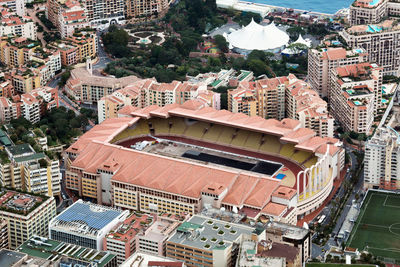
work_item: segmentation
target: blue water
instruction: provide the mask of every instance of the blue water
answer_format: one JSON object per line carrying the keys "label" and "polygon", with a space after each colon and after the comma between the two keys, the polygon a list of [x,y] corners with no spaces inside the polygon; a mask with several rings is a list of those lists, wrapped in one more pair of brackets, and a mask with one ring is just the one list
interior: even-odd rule
{"label": "blue water", "polygon": [[354,0],[335,0],[331,1],[325,0],[244,0],[247,1],[257,3],[277,6],[304,10],[332,14],[336,13],[339,9],[348,8]]}

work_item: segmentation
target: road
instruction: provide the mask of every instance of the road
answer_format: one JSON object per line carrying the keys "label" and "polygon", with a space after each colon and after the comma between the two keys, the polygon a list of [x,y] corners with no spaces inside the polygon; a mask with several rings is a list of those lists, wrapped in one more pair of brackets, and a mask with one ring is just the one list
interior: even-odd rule
{"label": "road", "polygon": [[95,64],[93,65],[93,69],[97,70],[104,69],[108,63],[112,61],[108,56],[104,49],[102,45],[101,39],[101,35],[100,31],[98,31],[96,32],[98,43],[98,57],[99,61]]}
{"label": "road", "polygon": [[31,17],[33,21],[42,26],[43,28],[43,32],[37,32],[37,38],[41,41],[42,47],[44,47],[46,46],[46,42],[43,37],[44,30],[45,31],[49,31],[48,29],[40,20],[36,15],[36,13],[40,11],[39,8],[42,6],[44,6],[44,4],[36,4],[33,9],[26,8],[27,15]]}
{"label": "road", "polygon": [[[342,211],[333,230],[332,237],[328,240],[324,246],[319,246],[313,243],[312,244],[312,258],[323,257],[326,251],[329,251],[332,246],[340,247],[341,244],[338,244],[335,238],[339,231],[345,219],[354,199],[356,194],[362,191],[362,188],[364,176],[363,169],[362,171],[358,182],[355,186],[351,195],[348,199],[343,210]],[[333,199],[340,198],[338,199],[343,199],[345,193],[344,184],[346,180],[350,182],[352,171],[358,167],[357,164],[357,160],[356,156],[352,153],[354,149],[350,147],[346,147],[346,151],[349,153],[351,161],[350,171],[346,173],[345,179],[342,183],[341,187],[338,191]],[[329,203],[323,210],[320,214],[326,216],[325,222],[329,222],[330,218],[330,210],[333,208],[332,203]]]}

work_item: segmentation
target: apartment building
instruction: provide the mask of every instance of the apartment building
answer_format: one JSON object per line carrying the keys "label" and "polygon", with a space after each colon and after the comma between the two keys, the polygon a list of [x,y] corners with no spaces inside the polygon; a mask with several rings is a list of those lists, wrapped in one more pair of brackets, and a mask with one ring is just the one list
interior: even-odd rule
{"label": "apartment building", "polygon": [[267,224],[265,228],[265,236],[261,237],[265,240],[269,240],[273,242],[289,245],[300,249],[301,266],[311,258],[312,239],[310,230],[305,228],[274,221]]}
{"label": "apartment building", "polygon": [[201,83],[193,84],[190,82],[186,82],[174,81],[170,83],[159,83],[152,79],[144,79],[132,83],[125,87],[114,92],[110,95],[102,97],[98,102],[98,120],[101,122],[108,118],[117,118],[119,109],[120,111],[124,106],[145,107],[152,105],[156,105],[162,107],[169,104],[182,104],[190,100],[196,100],[196,102],[191,104],[196,105],[200,105],[212,107],[218,109],[220,108],[220,94],[207,90],[206,85]]}
{"label": "apartment building", "polygon": [[301,80],[297,79],[293,74],[288,75],[289,80],[289,84],[286,88],[285,105],[286,117],[298,120],[300,121],[302,127],[314,130],[319,136],[328,137],[333,137],[334,127],[334,118],[328,113],[327,104],[324,100],[321,99],[317,92],[311,89],[309,84]]}
{"label": "apartment building", "polygon": [[136,235],[140,233],[145,231],[154,221],[154,217],[149,215],[144,214],[132,213],[132,214],[110,231],[105,237],[103,246],[104,250],[109,251],[117,256],[117,263],[120,264],[130,257],[138,248],[136,245]]}
{"label": "apartment building", "polygon": [[127,23],[132,23],[144,20],[144,18],[153,18],[162,17],[168,10],[169,6],[169,2],[166,0],[147,0],[143,1],[135,0],[127,0],[126,3],[126,12],[125,16],[126,16]]}
{"label": "apartment building", "polygon": [[50,159],[43,153],[36,153],[29,144],[19,144],[21,145],[10,146],[5,149],[8,155],[8,160],[3,160],[0,164],[0,180],[2,185],[8,187],[29,192],[51,196],[60,195],[60,188],[61,176],[58,159]]}
{"label": "apartment building", "polygon": [[0,83],[0,97],[10,97],[14,95],[14,88],[10,80],[5,80],[4,77]]}
{"label": "apartment building", "polygon": [[32,40],[37,40],[37,29],[35,24],[33,20],[28,16],[23,15],[19,15],[14,12],[11,12],[6,8],[3,5],[0,9],[0,16],[1,20],[0,31],[0,36],[18,36],[26,38]]}
{"label": "apartment building", "polygon": [[80,199],[71,206],[66,209],[50,221],[49,226],[49,238],[72,244],[103,251],[104,239],[110,230],[114,228],[118,224],[123,223],[129,214],[129,212],[116,209],[109,207],[97,205],[89,202],[85,202]]}
{"label": "apartment building", "polygon": [[356,25],[339,32],[340,36],[344,39],[348,46],[354,49],[362,48],[368,53],[368,61],[375,63],[382,67],[384,75],[392,75],[399,76],[400,56],[400,25],[398,25],[397,20],[388,19],[377,24],[360,25]]}
{"label": "apartment building", "polygon": [[39,196],[26,193],[20,193],[18,192],[5,190],[4,193],[0,199],[0,205],[2,209],[0,211],[0,218],[8,221],[9,246],[11,249],[15,249],[34,235],[48,236],[48,223],[56,216],[56,203],[54,197]]}
{"label": "apartment building", "polygon": [[20,113],[18,113],[18,109],[19,111],[17,104],[12,102],[9,98],[5,97],[0,97],[0,119],[1,123],[7,124],[8,123],[12,120],[17,118],[20,117]]}
{"label": "apartment building", "polygon": [[84,9],[78,5],[65,11],[60,15],[59,16],[59,26],[58,31],[60,32],[61,38],[65,38],[73,35],[76,30],[89,27],[89,23]]}
{"label": "apartment building", "polygon": [[65,88],[69,95],[79,101],[87,103],[91,103],[99,101],[103,97],[111,94],[115,91],[124,88],[130,84],[135,82],[140,79],[135,76],[130,76],[119,78],[96,76],[92,75],[92,66],[90,60],[87,59],[86,68],[78,68],[71,71],[71,77],[67,82]]}
{"label": "apartment building", "polygon": [[87,59],[90,58],[92,59],[96,57],[97,53],[97,37],[95,31],[84,31],[86,30],[76,31],[75,29],[75,36],[71,36],[66,38],[62,42],[76,47],[77,47],[77,61],[79,62],[83,62]]}
{"label": "apartment building", "polygon": [[[22,116],[29,121],[33,123],[39,122],[41,118],[44,114],[46,110],[50,110],[58,106],[58,92],[56,88],[45,87],[32,90],[28,93],[24,93],[20,95],[16,95],[9,98],[4,97],[0,97],[0,121],[4,123]],[[13,82],[20,77],[17,76],[13,77]]]}
{"label": "apartment building", "polygon": [[15,12],[17,15],[22,17],[26,15],[25,12],[25,1],[23,0],[1,0],[0,2],[0,6],[2,6],[6,7],[13,12]]}
{"label": "apartment building", "polygon": [[20,67],[29,62],[31,55],[33,52],[34,48],[39,46],[40,44],[37,42],[32,41],[24,37],[18,37],[10,38],[2,37],[0,44],[0,62],[8,67]]}
{"label": "apartment building", "polygon": [[332,114],[342,125],[346,131],[353,131],[368,134],[373,124],[374,116],[381,105],[382,95],[382,69],[375,64],[364,63],[346,66],[337,68],[332,71],[332,79],[331,83],[332,91],[331,110]]}
{"label": "apartment building", "polygon": [[351,25],[374,24],[379,22],[386,17],[390,16],[397,17],[400,13],[400,2],[397,0],[355,0],[350,7],[350,17],[349,21]]}
{"label": "apartment building", "polygon": [[88,19],[91,25],[94,26],[103,24],[106,20],[109,24],[112,20],[115,23],[121,24],[125,19],[124,15],[125,13],[125,1],[119,0],[84,0],[83,3]]}
{"label": "apartment building", "polygon": [[137,212],[133,212],[123,223],[119,224],[112,230],[108,233],[104,241],[104,249],[116,255],[118,264],[121,264],[137,251],[161,256],[165,256],[166,242],[170,235],[184,220],[189,218],[188,214],[182,214],[178,215],[166,213],[155,214],[148,215]]}
{"label": "apartment building", "polygon": [[[249,115],[257,115],[264,118],[274,118],[280,120],[285,117],[285,92],[286,84],[288,80],[287,77],[280,77],[276,78],[258,80],[253,82],[247,81],[240,82],[237,88],[228,91],[228,110],[232,112],[242,112]],[[254,96],[249,96],[251,91]]]}
{"label": "apartment building", "polygon": [[255,233],[254,228],[239,224],[229,223],[212,218],[198,215],[194,215],[187,221],[182,223],[177,229],[175,233],[167,240],[166,249],[166,255],[167,257],[183,261],[189,266],[231,266],[236,264],[235,255],[239,249],[234,243],[238,243],[245,238],[250,240],[259,241],[259,239],[265,231],[258,234]]}
{"label": "apartment building", "polygon": [[53,24],[58,30],[63,38],[71,35],[75,32],[70,28],[74,29],[78,29],[84,27],[88,25],[87,15],[85,14],[85,10],[83,6],[79,1],[75,0],[49,0],[46,4],[46,16]]}
{"label": "apartment building", "polygon": [[20,93],[27,93],[32,91],[41,87],[41,81],[40,70],[33,68],[15,68],[10,71],[10,77],[12,85],[14,88],[15,92]]}
{"label": "apartment building", "polygon": [[388,16],[388,0],[355,0],[350,7],[350,17],[349,21],[351,25],[370,24],[374,24],[380,22],[382,18]]}
{"label": "apartment building", "polygon": [[53,49],[37,47],[33,49],[30,57],[30,61],[34,61],[41,64],[39,67],[41,76],[41,86],[43,86],[55,76],[57,72],[61,70],[61,58],[60,51]]}
{"label": "apartment building", "polygon": [[286,244],[264,240],[257,242],[250,240],[244,240],[240,245],[240,254],[237,259],[236,266],[264,266],[267,262],[269,266],[277,266],[298,267],[302,266],[301,264],[300,249]]}
{"label": "apartment building", "polygon": [[332,69],[343,66],[356,64],[366,62],[368,58],[365,50],[360,48],[352,49],[348,49],[341,47],[336,47],[329,46],[325,47],[321,47],[309,49],[308,54],[308,81],[312,89],[318,92],[321,97],[330,97],[330,90],[329,86],[330,82],[330,76]]}
{"label": "apartment building", "polygon": [[7,220],[1,219],[0,220],[0,249],[6,248],[7,249],[9,248],[8,235],[8,224]]}
{"label": "apartment building", "polygon": [[228,91],[228,110],[237,113],[243,113],[252,116],[261,116],[267,118],[273,118],[277,119],[288,118],[299,120],[302,127],[308,128],[314,130],[318,135],[332,137],[333,135],[333,118],[327,113],[327,104],[315,92],[311,90],[309,85],[292,74],[286,77],[258,80],[254,82],[247,82],[249,81],[240,82],[237,88]]}
{"label": "apartment building", "polygon": [[373,137],[366,142],[365,147],[364,188],[364,189],[373,188],[379,188],[391,190],[395,190],[400,188],[400,140],[397,131],[388,126],[386,129],[382,127],[377,129]]}

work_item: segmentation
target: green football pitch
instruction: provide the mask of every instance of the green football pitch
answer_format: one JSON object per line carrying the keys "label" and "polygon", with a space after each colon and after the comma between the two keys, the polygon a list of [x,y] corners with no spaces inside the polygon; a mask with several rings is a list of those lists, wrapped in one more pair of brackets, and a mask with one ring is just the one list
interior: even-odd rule
{"label": "green football pitch", "polygon": [[369,191],[365,199],[361,208],[360,213],[349,238],[347,245],[353,248],[357,248],[361,251],[366,250],[375,256],[386,258],[386,260],[393,259],[400,261],[400,194],[396,194],[374,191]]}

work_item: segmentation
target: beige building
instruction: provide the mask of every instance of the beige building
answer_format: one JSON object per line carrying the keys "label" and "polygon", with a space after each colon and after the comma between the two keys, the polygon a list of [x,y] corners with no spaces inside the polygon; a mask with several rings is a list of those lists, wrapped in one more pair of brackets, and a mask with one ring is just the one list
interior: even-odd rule
{"label": "beige building", "polygon": [[2,185],[8,187],[29,192],[51,196],[60,195],[60,190],[61,174],[60,172],[58,159],[50,159],[43,153],[36,153],[29,144],[22,144],[20,145],[12,146],[5,148],[8,155],[8,160],[3,160],[0,164],[0,180]]}
{"label": "beige building", "polygon": [[228,91],[228,110],[237,113],[244,113],[248,115],[257,115],[264,118],[274,118],[280,120],[285,117],[285,89],[289,79],[286,77],[275,78],[258,80],[253,82],[247,81],[240,82],[237,88]]}
{"label": "beige building", "polygon": [[361,48],[367,52],[368,56],[368,61],[375,63],[382,67],[384,75],[399,75],[400,61],[400,42],[398,41],[400,37],[400,27],[396,20],[386,20],[377,24],[371,25],[356,25],[346,29],[339,33],[340,35],[345,41],[349,47],[356,49]]}
{"label": "beige building", "polygon": [[288,118],[299,120],[302,127],[308,128],[314,130],[318,135],[323,136],[333,137],[333,118],[328,114],[327,107],[327,103],[318,96],[318,94],[311,90],[309,84],[299,79],[295,75],[291,74],[286,77],[258,80],[254,82],[247,82],[249,81],[240,82],[237,88],[228,91],[228,110],[235,113],[243,113],[252,116],[261,116],[267,118],[273,118],[277,119]]}
{"label": "beige building", "polygon": [[166,249],[166,256],[172,258],[183,261],[189,266],[235,266],[234,256],[237,252],[234,243],[240,243],[244,238],[256,241],[260,241],[261,236],[266,232],[262,232],[258,234],[254,233],[254,228],[239,224],[229,223],[212,218],[198,215],[195,215],[187,221],[182,223],[177,229],[175,233],[167,240]]}
{"label": "beige building", "polygon": [[125,15],[128,23],[140,21],[145,19],[143,18],[156,18],[165,14],[168,10],[169,6],[169,2],[166,0],[146,0],[142,1],[136,0],[127,0],[126,3],[126,13]]}
{"label": "beige building", "polygon": [[308,81],[312,89],[318,92],[320,96],[329,98],[330,94],[330,90],[329,86],[330,78],[329,76],[333,68],[365,62],[367,61],[367,53],[362,49],[353,49],[349,50],[342,47],[328,47],[321,47],[309,49],[308,54]]}
{"label": "beige building", "polygon": [[136,76],[130,76],[119,78],[108,77],[98,76],[92,75],[92,63],[88,59],[86,68],[77,68],[71,71],[71,75],[70,79],[66,83],[65,89],[70,96],[79,101],[86,103],[91,103],[99,101],[103,97],[111,94],[115,91],[124,88],[129,85],[139,80]]}
{"label": "beige building", "polygon": [[31,195],[26,193],[20,193],[12,191],[5,191],[1,205],[2,209],[0,211],[0,218],[7,221],[8,225],[9,245],[11,249],[15,249],[28,239],[34,235],[44,236],[48,236],[48,225],[51,219],[56,216],[56,203],[53,197]]}
{"label": "beige building", "polygon": [[375,64],[361,63],[362,64],[351,65],[337,68],[332,71],[332,85],[331,110],[332,114],[342,125],[346,131],[351,131],[368,134],[372,126],[374,119],[374,114],[376,114],[381,104],[382,96],[382,69]]}
{"label": "beige building", "polygon": [[400,0],[355,0],[350,7],[350,19],[349,21],[351,25],[372,24],[378,23],[386,17],[390,16],[397,17],[400,13]]}
{"label": "beige building", "polygon": [[0,220],[0,249],[7,248],[9,248],[8,233],[8,224],[7,220],[1,219]]}
{"label": "beige building", "polygon": [[364,189],[373,188],[378,188],[390,190],[395,190],[400,188],[400,142],[398,133],[390,127],[384,128],[383,127],[377,129],[374,136],[366,142],[365,147],[364,188]]}
{"label": "beige building", "polygon": [[98,102],[98,119],[99,123],[108,118],[114,118],[118,116],[118,111],[127,106],[131,106],[140,108],[155,105],[161,107],[170,104],[182,104],[190,100],[197,100],[193,105],[202,105],[220,109],[220,94],[207,90],[205,84],[200,83],[194,84],[187,82],[174,81],[170,83],[159,83],[152,79],[144,79],[132,83],[125,87],[114,92],[110,95],[102,97]]}
{"label": "beige building", "polygon": [[3,5],[0,9],[1,24],[0,27],[0,36],[9,36],[11,35],[18,36],[33,40],[37,40],[37,29],[35,23],[29,16],[22,15],[18,15],[14,12],[11,12],[6,8]]}

